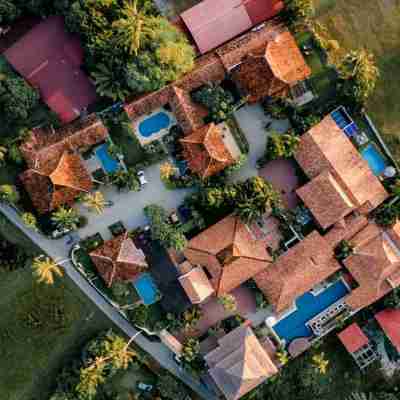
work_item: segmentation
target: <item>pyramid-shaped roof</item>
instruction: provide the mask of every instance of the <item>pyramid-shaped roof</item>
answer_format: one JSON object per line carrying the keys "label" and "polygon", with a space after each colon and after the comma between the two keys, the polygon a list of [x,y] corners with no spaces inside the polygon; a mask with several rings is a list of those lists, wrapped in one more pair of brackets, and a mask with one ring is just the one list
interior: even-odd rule
{"label": "pyramid-shaped roof", "polygon": [[219,340],[219,346],[205,356],[205,360],[210,368],[209,373],[219,388],[228,400],[237,400],[279,371],[266,351],[260,343],[249,326],[243,325],[229,333]]}
{"label": "pyramid-shaped roof", "polygon": [[200,265],[206,268],[212,276],[211,281],[218,295],[224,294],[229,292],[255,275],[264,269],[272,262],[272,258],[266,248],[265,242],[256,240],[252,235],[248,227],[237,217],[232,215],[225,218],[201,233],[191,240],[184,252],[187,259],[194,265]]}
{"label": "pyramid-shaped roof", "polygon": [[107,241],[97,249],[90,253],[90,257],[101,275],[108,286],[111,286],[114,281],[133,281],[148,267],[145,256],[142,250],[137,248],[127,233],[125,233],[117,237]]}

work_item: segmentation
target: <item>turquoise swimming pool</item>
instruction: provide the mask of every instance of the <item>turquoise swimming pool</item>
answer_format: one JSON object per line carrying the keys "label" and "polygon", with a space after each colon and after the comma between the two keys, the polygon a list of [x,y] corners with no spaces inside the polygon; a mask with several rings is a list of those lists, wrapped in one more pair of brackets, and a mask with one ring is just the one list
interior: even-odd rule
{"label": "turquoise swimming pool", "polygon": [[156,285],[153,279],[150,274],[144,273],[134,282],[134,286],[138,294],[142,298],[144,305],[150,305],[154,303],[158,300],[158,290]]}
{"label": "turquoise swimming pool", "polygon": [[95,153],[97,157],[100,161],[105,172],[109,174],[116,172],[120,167],[120,163],[109,154],[108,147],[108,143],[105,143],[100,146],[96,148]]}
{"label": "turquoise swimming pool", "polygon": [[383,172],[387,166],[387,165],[386,161],[378,150],[375,145],[370,143],[361,152],[361,156],[367,161],[370,168],[373,172],[375,176],[380,176]]}
{"label": "turquoise swimming pool", "polygon": [[308,337],[312,336],[312,331],[306,324],[306,323],[336,302],[348,294],[349,290],[341,279],[334,283],[317,295],[308,292],[296,299],[296,310],[285,317],[272,327],[279,337],[285,340],[287,345],[295,338]]}
{"label": "turquoise swimming pool", "polygon": [[161,111],[152,115],[151,115],[143,120],[139,123],[138,130],[141,136],[148,138],[155,134],[156,134],[160,131],[169,127],[171,122],[170,116],[164,111]]}

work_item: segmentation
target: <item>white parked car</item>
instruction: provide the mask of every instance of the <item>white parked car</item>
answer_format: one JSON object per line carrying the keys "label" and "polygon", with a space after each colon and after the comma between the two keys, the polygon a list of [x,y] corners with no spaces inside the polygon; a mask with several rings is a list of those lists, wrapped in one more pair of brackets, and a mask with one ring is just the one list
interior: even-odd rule
{"label": "white parked car", "polygon": [[153,385],[146,384],[142,382],[139,382],[137,386],[139,390],[147,392],[149,392],[153,390]]}
{"label": "white parked car", "polygon": [[143,186],[147,184],[148,182],[145,177],[144,172],[145,171],[141,170],[137,172],[137,176],[139,180],[141,186]]}

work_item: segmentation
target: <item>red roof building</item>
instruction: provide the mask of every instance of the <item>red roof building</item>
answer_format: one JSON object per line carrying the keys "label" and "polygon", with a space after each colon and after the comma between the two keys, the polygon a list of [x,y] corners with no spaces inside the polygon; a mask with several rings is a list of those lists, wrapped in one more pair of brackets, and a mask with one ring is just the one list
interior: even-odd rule
{"label": "red roof building", "polygon": [[353,353],[361,349],[361,348],[369,343],[369,339],[368,338],[361,329],[357,323],[353,323],[337,335],[349,353]]}
{"label": "red roof building", "polygon": [[96,100],[96,92],[94,86],[80,68],[83,62],[83,50],[77,37],[66,32],[63,18],[58,16],[51,16],[36,26],[4,53],[5,57],[16,70],[34,87],[38,88],[43,100],[58,116],[63,123],[71,122],[80,115],[81,111]]}
{"label": "red roof building", "polygon": [[400,310],[392,309],[386,309],[376,314],[375,318],[384,332],[398,352],[400,353]]}
{"label": "red roof building", "polygon": [[137,248],[130,237],[126,233],[107,241],[97,249],[91,252],[90,256],[94,264],[107,285],[107,286],[111,287],[114,281],[134,281],[148,266],[143,251]]}
{"label": "red roof building", "polygon": [[207,178],[220,172],[227,167],[234,164],[235,160],[226,146],[222,138],[223,132],[221,131],[229,129],[226,124],[215,125],[214,123],[210,123],[180,140],[184,150],[183,153],[186,160],[187,160],[189,169],[193,172],[197,174],[203,179]]}
{"label": "red roof building", "polygon": [[182,13],[181,17],[189,31],[200,52],[203,54],[221,45],[264,21],[273,17],[279,13],[283,7],[283,2],[279,0],[205,0]]}

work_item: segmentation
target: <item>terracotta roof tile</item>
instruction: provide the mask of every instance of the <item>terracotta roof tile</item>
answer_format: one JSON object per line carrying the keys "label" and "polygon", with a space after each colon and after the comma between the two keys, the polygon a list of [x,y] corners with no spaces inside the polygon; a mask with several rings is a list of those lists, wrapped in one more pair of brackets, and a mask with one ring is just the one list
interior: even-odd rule
{"label": "terracotta roof tile", "polygon": [[216,224],[205,230],[190,241],[184,253],[188,260],[194,265],[202,265],[210,273],[212,277],[211,281],[218,295],[227,293],[246,281],[268,266],[272,259],[267,251],[265,242],[254,239],[246,225],[239,218],[232,216],[228,216]]}
{"label": "terracotta roof tile", "polygon": [[[378,179],[374,175],[367,163],[360,155],[357,150],[331,117],[327,115],[320,123],[310,129],[307,133],[303,135],[295,157],[297,161],[310,179],[314,179],[323,172],[329,171],[338,185],[345,193],[352,204],[357,208],[368,202],[373,209],[380,204],[388,195]],[[313,205],[314,209],[323,210],[326,206],[325,197],[332,194],[325,193],[325,196],[316,196],[313,200]],[[334,192],[337,192],[336,186],[331,186]],[[320,224],[326,226],[325,221]],[[337,197],[337,193],[331,195]],[[320,199],[321,203],[317,204]],[[331,219],[331,223],[335,222]]]}
{"label": "terracotta roof tile", "polygon": [[20,178],[35,207],[39,213],[46,213],[62,205],[71,205],[77,196],[82,192],[89,192],[92,188],[92,180],[82,161],[81,157],[77,154],[64,152],[59,159],[55,169],[49,173],[48,168],[44,170],[38,169],[30,169],[21,174]]}
{"label": "terracotta roof tile", "polygon": [[193,304],[198,304],[202,302],[214,293],[214,289],[201,266],[197,267],[192,269],[188,272],[178,278],[179,281],[189,298]]}
{"label": "terracotta roof tile", "polygon": [[101,246],[89,254],[92,260],[105,282],[110,287],[114,281],[134,281],[142,272],[148,268],[144,253],[134,245],[133,241],[129,237],[127,233],[125,233],[117,237],[107,241]]}
{"label": "terracotta roof tile", "polygon": [[400,352],[400,310],[391,309],[387,309],[379,312],[380,313],[375,314],[375,318],[383,330],[398,352]]}
{"label": "terracotta roof tile", "polygon": [[[234,158],[226,147],[221,136],[221,125],[216,125],[211,123],[195,131],[191,134],[180,140],[184,150],[184,158],[188,161],[188,165],[192,172],[196,173],[203,179],[204,179],[216,174],[235,162]],[[228,129],[226,125],[224,129]]]}
{"label": "terracotta roof tile", "polygon": [[292,305],[297,298],[306,292],[341,268],[339,263],[333,258],[333,247],[315,230],[303,240],[290,249],[284,254],[277,259],[274,263],[254,277],[255,282],[260,289],[265,294],[277,313],[280,313]]}
{"label": "terracotta roof tile", "polygon": [[236,400],[244,395],[262,383],[267,379],[279,371],[268,354],[256,337],[250,327],[246,326],[241,326],[218,340],[219,346],[204,357],[210,369],[209,373],[219,388],[228,400]]}
{"label": "terracotta roof tile", "polygon": [[295,191],[305,204],[310,210],[315,218],[323,229],[325,229],[337,222],[347,215],[354,209],[354,205],[341,186],[328,170],[324,170],[323,172],[308,183]]}
{"label": "terracotta roof tile", "polygon": [[368,338],[361,329],[357,323],[353,323],[337,335],[349,353],[353,353],[361,349],[361,348],[369,343],[369,339]]}
{"label": "terracotta roof tile", "polygon": [[358,285],[350,294],[346,299],[346,303],[355,310],[368,306],[392,290],[393,287],[399,284],[397,277],[400,270],[400,250],[390,238],[388,234],[374,224],[370,223],[367,227],[354,236],[351,241],[354,247],[354,253],[343,261],[346,267]]}

